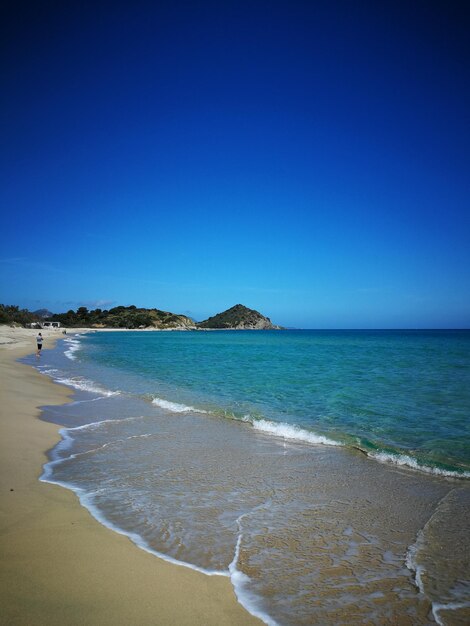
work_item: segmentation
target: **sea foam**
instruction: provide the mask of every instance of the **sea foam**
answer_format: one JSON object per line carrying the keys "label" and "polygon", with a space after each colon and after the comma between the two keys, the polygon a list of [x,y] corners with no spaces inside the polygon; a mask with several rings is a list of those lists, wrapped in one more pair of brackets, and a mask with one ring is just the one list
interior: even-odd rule
{"label": "sea foam", "polygon": [[[94,496],[103,490],[89,492],[68,482],[54,479],[52,476],[54,466],[61,463],[64,459],[57,459],[51,461],[43,466],[43,472],[39,480],[42,482],[59,485],[74,492],[77,496],[82,506],[87,509],[94,518],[104,526],[117,533],[126,536],[139,548],[170,563],[188,568],[210,576],[219,576],[230,577],[229,571],[222,571],[205,569],[184,561],[176,559],[166,554],[157,551],[150,547],[148,544],[138,533],[125,530],[112,522],[106,517],[94,503]],[[77,455],[71,455],[71,458]]]}
{"label": "sea foam", "polygon": [[470,478],[470,472],[466,471],[461,472],[444,469],[420,464],[416,459],[410,456],[402,454],[394,454],[386,452],[367,452],[368,456],[382,463],[390,463],[399,466],[405,466],[415,470],[434,475],[456,478]]}
{"label": "sea foam", "polygon": [[105,388],[98,385],[92,381],[79,377],[68,378],[66,377],[58,377],[54,379],[57,383],[58,382],[82,391],[86,391],[92,393],[98,393],[104,396],[109,397],[119,395],[121,391],[113,391]]}
{"label": "sea foam", "polygon": [[204,410],[178,403],[172,402],[156,397],[152,398],[152,404],[159,406],[159,407],[171,412],[176,413],[196,412],[199,413],[207,414],[208,412]]}
{"label": "sea foam", "polygon": [[279,626],[277,622],[272,618],[263,610],[259,608],[259,598],[250,591],[250,578],[237,567],[240,555],[241,544],[243,537],[242,520],[258,509],[266,505],[262,504],[251,511],[243,514],[238,517],[236,521],[238,529],[238,536],[233,559],[229,566],[229,573],[231,581],[233,587],[238,601],[248,612],[262,621],[268,626]]}
{"label": "sea foam", "polygon": [[319,444],[335,446],[341,446],[341,443],[328,438],[322,435],[318,435],[312,432],[290,424],[282,423],[277,423],[263,419],[258,420],[253,420],[252,424],[255,429],[263,432],[287,439],[314,444]]}
{"label": "sea foam", "polygon": [[[425,586],[423,580],[423,576],[426,572],[426,568],[418,563],[419,555],[424,546],[425,542],[424,534],[423,530],[419,530],[415,543],[408,547],[405,562],[406,567],[414,573],[415,583],[421,594],[426,595]],[[442,611],[452,611],[470,607],[470,601],[458,602],[450,602],[444,603],[433,601],[431,603],[433,616],[436,622],[441,626],[447,625],[441,618],[439,614]]]}
{"label": "sea foam", "polygon": [[39,366],[41,373],[50,376],[54,381],[71,387],[75,389],[92,393],[97,393],[105,397],[109,397],[121,394],[120,390],[113,391],[103,387],[88,379],[79,376],[69,377],[61,375],[60,370],[46,366]]}
{"label": "sea foam", "polygon": [[74,338],[64,339],[64,343],[68,344],[68,349],[63,353],[71,360],[76,360],[76,356],[75,353],[80,347],[80,341]]}
{"label": "sea foam", "polygon": [[454,610],[465,609],[470,607],[470,602],[454,602],[446,604],[432,602],[432,613],[437,623],[441,626],[446,626],[446,622],[443,621],[439,615],[440,611],[446,611]]}

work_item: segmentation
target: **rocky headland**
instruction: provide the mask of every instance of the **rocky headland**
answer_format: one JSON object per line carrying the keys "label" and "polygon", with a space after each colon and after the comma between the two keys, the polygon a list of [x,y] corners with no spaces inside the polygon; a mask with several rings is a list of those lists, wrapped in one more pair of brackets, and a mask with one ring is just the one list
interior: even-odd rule
{"label": "rocky headland", "polygon": [[20,310],[17,306],[0,305],[0,324],[41,327],[46,322],[58,322],[62,328],[128,329],[183,330],[279,330],[283,328],[272,323],[270,319],[257,311],[240,304],[237,304],[229,309],[203,321],[197,322],[188,316],[155,309],[139,308],[135,306],[120,306],[105,310],[99,308],[92,310],[83,307],[63,313],[53,314],[42,310],[32,313],[25,309]]}
{"label": "rocky headland", "polygon": [[256,310],[250,309],[241,304],[237,304],[229,309],[210,318],[202,322],[196,324],[197,328],[204,329],[220,329],[243,330],[279,330],[283,327],[273,324],[269,318],[264,316]]}

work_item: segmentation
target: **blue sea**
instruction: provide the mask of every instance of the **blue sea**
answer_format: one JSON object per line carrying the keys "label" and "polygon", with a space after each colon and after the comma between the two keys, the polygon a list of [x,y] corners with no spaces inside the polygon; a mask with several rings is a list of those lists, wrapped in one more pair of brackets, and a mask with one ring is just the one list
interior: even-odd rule
{"label": "blue sea", "polygon": [[364,623],[467,624],[470,616],[469,550],[470,458],[470,331],[227,331],[163,332],[129,331],[71,335],[42,355],[39,370],[75,390],[74,401],[65,406],[45,408],[43,417],[62,425],[62,440],[51,452],[42,479],[73,489],[92,514],[111,529],[128,535],[138,546],[168,560],[213,575],[229,576],[241,605],[268,624]]}

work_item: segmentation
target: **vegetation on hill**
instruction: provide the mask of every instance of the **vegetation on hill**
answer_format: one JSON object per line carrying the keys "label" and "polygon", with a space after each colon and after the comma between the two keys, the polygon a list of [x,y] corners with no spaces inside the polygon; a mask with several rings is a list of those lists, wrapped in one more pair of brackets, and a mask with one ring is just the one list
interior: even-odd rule
{"label": "vegetation on hill", "polygon": [[71,310],[65,313],[51,314],[46,318],[42,310],[33,313],[26,309],[20,310],[18,306],[0,304],[0,324],[18,324],[24,326],[33,323],[42,323],[46,321],[56,321],[69,328],[84,327],[107,328],[121,328],[134,329],[152,327],[161,329],[172,328],[195,328],[195,323],[189,317],[155,309],[145,309],[134,306],[125,307],[119,306],[109,310],[96,309],[90,311],[85,307],[79,307],[77,311]]}
{"label": "vegetation on hill", "polygon": [[40,318],[35,314],[26,309],[19,309],[19,307],[14,305],[6,305],[0,304],[0,324],[18,324],[24,326],[28,324],[40,321]]}
{"label": "vegetation on hill", "polygon": [[[20,310],[18,306],[0,304],[0,324],[19,324],[23,326],[33,323],[42,323],[46,321],[60,322],[62,326],[69,328],[114,328],[137,329],[141,328],[174,329],[278,329],[282,328],[272,324],[271,320],[258,312],[239,304],[200,323],[196,323],[189,317],[155,309],[138,308],[133,305],[127,307],[120,306],[107,310],[98,309],[90,310],[85,306],[63,313],[53,314],[44,310],[40,310],[33,313],[25,309]],[[50,316],[45,317],[46,311]]]}
{"label": "vegetation on hill", "polygon": [[273,324],[270,319],[264,316],[257,311],[248,308],[240,304],[238,304],[233,307],[202,322],[197,324],[197,328],[208,329],[280,329],[280,327]]}
{"label": "vegetation on hill", "polygon": [[45,308],[37,310],[32,313],[37,316],[41,319],[46,320],[50,318],[54,315],[52,312]]}
{"label": "vegetation on hill", "polygon": [[70,309],[67,313],[56,314],[51,317],[51,321],[57,321],[67,327],[123,328],[132,329],[151,327],[162,329],[169,328],[194,328],[195,324],[189,317],[155,309],[138,308],[133,305],[126,307],[120,306],[107,310],[97,309],[89,311],[86,307],[79,307],[76,312]]}

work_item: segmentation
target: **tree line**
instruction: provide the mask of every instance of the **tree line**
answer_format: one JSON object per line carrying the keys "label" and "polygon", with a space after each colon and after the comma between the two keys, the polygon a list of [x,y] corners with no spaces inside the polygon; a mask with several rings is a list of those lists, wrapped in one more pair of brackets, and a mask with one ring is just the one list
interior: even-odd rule
{"label": "tree line", "polygon": [[41,323],[45,321],[60,322],[62,326],[71,328],[84,327],[96,327],[138,329],[147,327],[168,328],[183,326],[188,327],[194,326],[194,322],[188,317],[154,309],[139,308],[134,305],[126,306],[118,306],[105,311],[100,308],[89,310],[84,306],[80,307],[75,311],[71,309],[65,313],[52,314],[48,317],[40,316],[35,313],[14,305],[6,305],[0,304],[0,324],[18,324],[24,326],[33,323]]}
{"label": "tree line", "polygon": [[20,309],[19,306],[13,305],[8,305],[0,304],[0,324],[19,324],[23,326],[32,323],[41,321],[38,315],[26,309]]}

